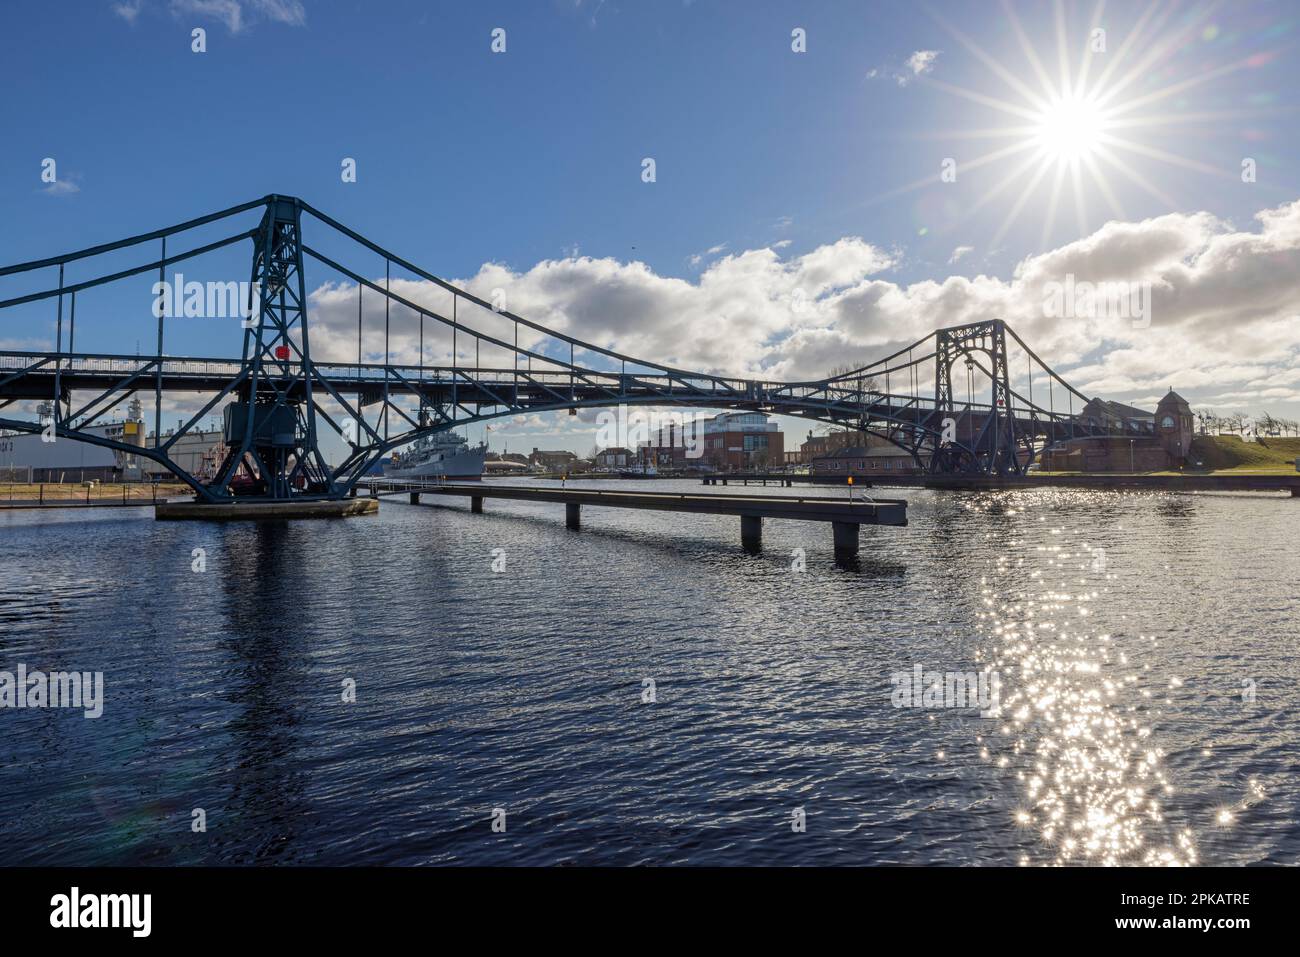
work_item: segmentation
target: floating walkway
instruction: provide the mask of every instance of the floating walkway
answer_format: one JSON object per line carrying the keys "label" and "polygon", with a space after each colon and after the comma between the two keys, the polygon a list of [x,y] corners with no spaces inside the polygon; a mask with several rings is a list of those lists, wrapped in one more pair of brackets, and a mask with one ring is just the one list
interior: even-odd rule
{"label": "floating walkway", "polygon": [[312,518],[343,518],[377,513],[380,502],[372,498],[350,498],[338,500],[327,500],[271,502],[266,501],[221,503],[203,503],[190,500],[182,501],[159,502],[155,509],[155,519],[160,520],[202,520],[229,521]]}
{"label": "floating walkway", "polygon": [[687,494],[659,492],[564,489],[472,483],[461,484],[413,483],[379,479],[366,482],[372,496],[408,494],[410,504],[419,504],[421,495],[469,497],[473,513],[482,513],[485,498],[565,504],[566,526],[576,530],[580,528],[582,506],[644,509],[705,514],[737,515],[741,519],[741,543],[748,548],[760,548],[763,518],[830,522],[835,552],[842,557],[856,555],[859,549],[859,532],[862,525],[907,526],[906,500],[840,496],[791,497],[726,494]]}
{"label": "floating walkway", "polygon": [[[706,486],[727,486],[730,482],[748,486],[751,482],[765,486],[770,482],[776,486],[793,487],[794,483],[830,485],[845,485],[844,475],[815,474],[809,473],[719,473],[702,477],[702,484]],[[854,475],[854,488],[870,487],[872,483],[868,477]]]}

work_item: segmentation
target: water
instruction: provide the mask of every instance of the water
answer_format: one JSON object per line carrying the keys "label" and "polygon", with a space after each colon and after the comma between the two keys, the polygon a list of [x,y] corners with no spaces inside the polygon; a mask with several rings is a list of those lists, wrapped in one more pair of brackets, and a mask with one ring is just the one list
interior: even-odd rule
{"label": "water", "polygon": [[[911,501],[909,528],[864,528],[860,560],[836,565],[826,524],[766,521],[762,554],[742,552],[737,518],[584,508],[582,532],[566,531],[561,506],[488,500],[482,517],[458,502],[416,508],[392,500],[373,518],[253,524],[156,523],[148,510],[0,513],[0,666],[104,671],[107,702],[97,721],[70,710],[0,710],[0,841],[8,864],[972,864],[1157,862],[1219,864],[1298,863],[1300,837],[1297,733],[1297,502],[1280,496],[1060,492],[956,493],[882,490]],[[1001,716],[981,718],[977,709],[894,709],[890,676],[917,666],[942,671],[998,670]],[[707,492],[696,483],[659,481],[609,486]],[[206,572],[192,572],[192,549],[206,549]],[[506,833],[492,832],[492,809],[505,809]],[[206,833],[192,831],[194,808],[206,812]],[[356,703],[343,703],[344,680],[355,680]],[[805,548],[806,572],[793,571],[795,548]],[[643,703],[644,678],[654,679],[655,703]],[[806,833],[793,831],[794,809],[804,809]],[[505,571],[493,572],[494,549],[504,549]],[[768,488],[762,494],[841,494]]]}

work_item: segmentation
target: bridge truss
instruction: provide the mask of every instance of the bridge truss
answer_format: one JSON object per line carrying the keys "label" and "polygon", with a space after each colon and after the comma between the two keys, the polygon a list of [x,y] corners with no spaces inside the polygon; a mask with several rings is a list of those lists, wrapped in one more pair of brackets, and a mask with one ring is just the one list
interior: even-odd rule
{"label": "bridge truss", "polygon": [[[51,258],[0,268],[0,283],[24,281],[38,288],[0,298],[0,334],[11,315],[29,328],[41,322],[30,309],[54,307],[55,350],[0,351],[0,428],[86,442],[153,461],[190,486],[200,501],[343,497],[385,454],[430,433],[513,415],[622,405],[750,410],[804,418],[881,436],[911,454],[918,464],[940,473],[1021,474],[1044,446],[1074,436],[1111,434],[1115,423],[1085,421],[1077,414],[1089,400],[1054,373],[1001,319],[941,329],[883,359],[818,381],[778,382],[685,370],[619,353],[528,320],[416,266],[294,197],[273,195],[171,227]],[[165,286],[168,270],[245,244],[251,246],[250,283],[240,318],[243,346],[239,359],[167,355],[164,348],[168,316],[157,313],[157,347],[150,356],[75,350],[77,303],[95,292],[156,275]],[[332,276],[322,288],[332,296],[356,294],[357,361],[314,358],[309,333],[308,261]],[[201,477],[178,463],[177,445],[220,407],[226,454],[211,476]],[[92,431],[126,401],[153,392],[155,442],[141,447]],[[366,361],[363,298],[378,296],[384,310],[384,360]],[[199,408],[165,436],[162,430],[164,395],[198,394]],[[419,334],[419,361],[391,354],[393,324]],[[14,417],[4,410],[36,401],[53,409],[45,421]],[[322,429],[338,434],[344,457],[332,465],[321,446]],[[204,241],[204,233],[261,212],[255,225]],[[127,251],[137,256],[156,242],[159,252],[124,267],[99,264]],[[345,262],[358,253],[384,266],[382,281]],[[342,252],[306,239],[303,225],[309,218]],[[1023,376],[1012,364],[1009,346],[1025,359]],[[332,329],[330,354],[340,352],[338,329]],[[964,402],[959,394],[963,367],[968,385]]]}

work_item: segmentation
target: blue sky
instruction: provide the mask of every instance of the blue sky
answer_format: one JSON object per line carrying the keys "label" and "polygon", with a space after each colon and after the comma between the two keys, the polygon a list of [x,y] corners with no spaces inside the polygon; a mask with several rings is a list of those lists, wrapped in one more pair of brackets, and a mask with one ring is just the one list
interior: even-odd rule
{"label": "blue sky", "polygon": [[[1093,28],[1106,30],[1089,75],[1127,80],[1112,106],[1145,98],[1140,123],[1109,130],[1137,145],[1113,150],[1137,176],[1106,165],[1105,188],[1086,180],[1079,204],[1067,188],[1053,204],[1054,164],[1018,207],[1041,163],[1016,174],[1020,153],[978,165],[978,157],[1037,135],[1004,130],[1036,124],[1012,112],[1026,90],[1051,100],[1031,59],[1058,77],[1057,23],[1051,3],[1014,4],[1028,44],[1021,44],[1002,5],[992,2],[916,4],[732,2],[314,2],[234,0],[79,1],[59,8],[40,2],[7,3],[0,38],[1,121],[6,134],[0,150],[0,263],[23,261],[143,231],[272,192],[293,193],[437,274],[466,281],[518,283],[515,311],[563,317],[570,330],[720,370],[717,338],[744,340],[732,358],[742,371],[813,375],[830,354],[866,360],[921,330],[993,309],[1041,334],[1031,338],[1111,399],[1150,401],[1164,380],[1210,405],[1300,415],[1300,374],[1285,340],[1287,289],[1272,289],[1238,314],[1216,308],[1238,300],[1223,285],[1257,270],[1224,263],[1249,253],[1270,283],[1293,259],[1289,217],[1255,218],[1300,199],[1296,162],[1297,6],[1280,2],[1186,5],[1110,2],[1094,25],[1094,4],[1061,4],[1060,29],[1076,76]],[[1130,254],[1170,296],[1145,335],[1098,325],[1066,331],[1015,311],[1034,296],[1016,278],[1047,272],[1053,252],[1083,273]],[[773,301],[811,255],[834,261],[833,278],[813,289],[816,321],[725,309],[727,284],[774,282]],[[84,346],[126,352],[151,336],[152,318],[128,309],[84,316]],[[503,429],[516,443],[590,449],[582,422],[530,420]],[[587,319],[589,306],[637,283],[639,312],[624,321]],[[167,352],[217,351],[216,333],[179,324],[168,334]],[[0,343],[53,337],[38,317],[0,318]],[[711,305],[687,328],[680,323],[682,282]],[[1241,330],[1231,356],[1201,333],[1227,324]],[[57,159],[60,187],[41,183],[41,160]],[[357,159],[357,183],[340,181],[342,158]],[[191,53],[192,28],[207,30],[207,52]],[[491,53],[491,30],[506,29],[506,53]],[[956,183],[937,180],[944,159],[956,160]],[[655,158],[656,182],[641,181],[642,158]],[[806,30],[807,53],[791,50],[793,28]],[[1196,376],[1212,358],[1224,368],[1202,383]],[[1241,182],[1243,159],[1254,160],[1255,181]],[[1209,298],[1189,310],[1192,292]]]}

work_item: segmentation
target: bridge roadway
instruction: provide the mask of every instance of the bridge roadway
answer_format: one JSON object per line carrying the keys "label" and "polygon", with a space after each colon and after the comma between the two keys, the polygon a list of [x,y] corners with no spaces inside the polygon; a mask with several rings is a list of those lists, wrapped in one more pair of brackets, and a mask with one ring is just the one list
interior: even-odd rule
{"label": "bridge roadway", "polygon": [[763,518],[831,522],[835,554],[846,557],[858,554],[860,525],[907,526],[906,500],[840,496],[776,496],[678,493],[509,486],[486,483],[441,484],[434,482],[413,482],[389,479],[363,479],[372,496],[408,494],[411,504],[418,504],[422,495],[458,496],[470,498],[472,512],[482,513],[484,499],[493,498],[565,504],[567,527],[577,530],[581,525],[580,514],[583,505],[740,516],[742,543],[747,548],[760,548]]}
{"label": "bridge roadway", "polygon": [[[695,408],[745,408],[845,422],[861,419],[888,421],[895,428],[941,429],[942,423],[932,398],[839,388],[827,389],[822,383],[788,383],[704,375],[603,371],[566,371],[457,366],[331,362],[315,362],[311,369],[338,394],[359,397],[361,407],[402,395],[418,396],[429,406],[519,410],[631,404],[686,405]],[[163,392],[225,393],[246,370],[241,360],[225,358],[135,356],[108,354],[0,351],[0,407],[12,401],[46,400],[76,392],[106,393],[161,387]],[[265,358],[258,378],[257,393],[267,399],[282,394],[291,401],[305,401],[302,381],[294,379],[300,361]],[[969,410],[959,407],[952,413],[962,433],[987,415],[987,406],[976,402]],[[1017,426],[1026,433],[1041,434],[1048,429],[1065,430],[1016,414]]]}

